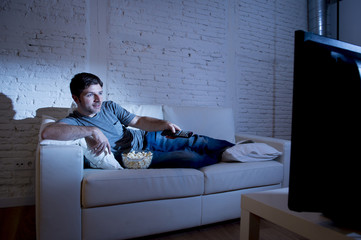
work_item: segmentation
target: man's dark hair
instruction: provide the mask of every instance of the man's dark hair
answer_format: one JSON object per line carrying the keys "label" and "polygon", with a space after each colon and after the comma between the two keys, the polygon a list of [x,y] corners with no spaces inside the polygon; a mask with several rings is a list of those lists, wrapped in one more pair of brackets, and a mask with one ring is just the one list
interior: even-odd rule
{"label": "man's dark hair", "polygon": [[95,85],[98,84],[102,87],[103,87],[103,83],[100,79],[100,78],[93,74],[83,72],[83,73],[76,74],[71,80],[70,87],[71,94],[76,96],[79,97],[83,90],[87,88],[91,85]]}

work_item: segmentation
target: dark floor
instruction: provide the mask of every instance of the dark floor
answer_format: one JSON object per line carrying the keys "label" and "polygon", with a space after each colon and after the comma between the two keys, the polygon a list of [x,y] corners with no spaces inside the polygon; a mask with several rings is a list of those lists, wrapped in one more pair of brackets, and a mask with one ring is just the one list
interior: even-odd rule
{"label": "dark floor", "polygon": [[[0,208],[0,240],[36,240],[35,206],[22,206],[24,207]],[[166,233],[136,239],[139,240],[181,240],[185,239],[194,240],[238,240],[240,237],[240,220],[236,219],[220,223],[172,232]],[[302,238],[284,229],[273,224],[261,220],[260,229],[260,240],[299,240],[304,238]]]}

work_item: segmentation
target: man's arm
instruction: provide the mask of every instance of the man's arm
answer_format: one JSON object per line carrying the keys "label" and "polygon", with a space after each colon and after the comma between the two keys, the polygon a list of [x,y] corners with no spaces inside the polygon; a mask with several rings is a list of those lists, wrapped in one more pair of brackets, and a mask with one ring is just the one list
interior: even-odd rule
{"label": "man's arm", "polygon": [[177,130],[181,130],[182,129],[178,126],[174,124],[164,120],[149,117],[141,116],[135,116],[131,122],[130,122],[129,126],[138,128],[147,131],[154,131],[171,130],[174,134]]}
{"label": "man's arm", "polygon": [[98,128],[94,127],[78,126],[70,125],[63,123],[54,123],[49,125],[42,130],[41,136],[43,139],[64,140],[73,140],[82,138],[86,138],[88,140],[87,143],[91,142],[92,144],[90,147],[96,155],[100,155],[106,148],[110,154],[110,145],[108,140],[104,134]]}

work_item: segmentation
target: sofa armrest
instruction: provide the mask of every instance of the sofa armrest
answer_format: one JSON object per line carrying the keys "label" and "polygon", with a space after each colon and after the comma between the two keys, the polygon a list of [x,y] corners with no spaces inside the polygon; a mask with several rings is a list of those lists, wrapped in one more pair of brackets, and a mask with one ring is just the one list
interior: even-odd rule
{"label": "sofa armrest", "polygon": [[284,175],[282,185],[282,187],[288,187],[289,183],[289,177],[290,159],[291,145],[291,141],[287,140],[280,139],[268,137],[256,136],[257,135],[243,134],[242,133],[236,135],[236,142],[238,142],[244,140],[252,140],[255,142],[260,142],[265,143],[273,147],[279,151],[283,154],[278,158],[276,160],[283,164],[284,170]]}
{"label": "sofa armrest", "polygon": [[82,147],[75,145],[43,145],[40,143],[37,150],[36,173],[36,213],[37,239],[81,239],[81,183],[83,176],[83,156]]}

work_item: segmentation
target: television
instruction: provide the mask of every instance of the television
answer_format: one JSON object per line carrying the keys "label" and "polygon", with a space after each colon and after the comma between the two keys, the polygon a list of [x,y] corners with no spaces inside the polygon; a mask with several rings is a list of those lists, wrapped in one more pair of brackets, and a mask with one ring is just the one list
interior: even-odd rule
{"label": "television", "polygon": [[295,31],[293,95],[292,116],[290,174],[288,205],[290,210],[302,212],[319,212],[332,220],[336,224],[361,228],[361,79],[360,75],[361,69],[361,47],[303,31]]}

